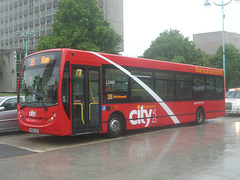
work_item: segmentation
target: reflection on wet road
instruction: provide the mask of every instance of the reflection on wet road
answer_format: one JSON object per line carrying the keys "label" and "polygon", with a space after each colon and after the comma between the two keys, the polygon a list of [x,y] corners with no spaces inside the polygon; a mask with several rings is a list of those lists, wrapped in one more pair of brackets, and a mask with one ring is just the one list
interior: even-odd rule
{"label": "reflection on wet road", "polygon": [[[76,137],[35,136],[27,134],[23,135],[21,141],[25,139],[25,144],[20,145],[23,147],[28,147],[32,145],[31,149],[43,153],[34,153],[34,154],[8,158],[0,160],[0,172],[4,179],[12,179],[16,177],[20,179],[105,179],[193,179],[238,179],[240,176],[240,117],[222,117],[217,119],[208,121],[204,124],[199,126],[185,126],[174,128],[168,128],[144,132],[131,132],[120,138],[114,139],[108,139],[102,135],[96,135]],[[15,136],[11,139],[8,139],[8,143],[21,146],[12,140]],[[7,138],[2,138],[1,141],[7,141]]]}

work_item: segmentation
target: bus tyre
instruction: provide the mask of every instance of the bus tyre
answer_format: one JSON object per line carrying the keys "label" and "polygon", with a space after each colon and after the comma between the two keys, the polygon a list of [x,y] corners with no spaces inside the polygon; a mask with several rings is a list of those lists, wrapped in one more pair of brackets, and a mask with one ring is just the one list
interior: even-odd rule
{"label": "bus tyre", "polygon": [[198,108],[196,112],[196,124],[199,125],[203,123],[205,118],[205,113],[203,109],[204,108]]}
{"label": "bus tyre", "polygon": [[110,116],[108,124],[108,137],[114,138],[118,137],[122,134],[123,130],[123,125],[122,118],[121,116],[117,114],[114,114]]}

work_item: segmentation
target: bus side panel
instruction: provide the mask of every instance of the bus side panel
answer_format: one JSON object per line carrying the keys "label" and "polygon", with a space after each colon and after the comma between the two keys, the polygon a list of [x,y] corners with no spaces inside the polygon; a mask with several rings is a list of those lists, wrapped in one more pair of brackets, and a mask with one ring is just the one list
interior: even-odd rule
{"label": "bus side panel", "polygon": [[[104,109],[102,112],[103,118],[103,122],[106,122],[111,114],[115,112],[120,112],[125,116],[126,122],[126,129],[129,130],[144,128],[152,127],[170,125],[175,123],[173,121],[167,112],[157,103],[136,103],[132,104],[126,103],[127,104],[122,104],[104,105],[102,109]],[[183,115],[179,116],[180,118],[179,120],[181,124],[182,123],[186,122],[193,121],[193,115],[191,118],[190,114],[191,110],[187,110],[187,112],[183,112],[183,113],[187,113],[187,117],[183,117]],[[177,115],[179,111],[177,112],[172,112]],[[176,106],[175,103],[172,102],[172,105]],[[108,111],[106,109],[112,109]],[[103,132],[107,132],[105,131],[103,129]],[[195,113],[194,116],[195,118]]]}
{"label": "bus side panel", "polygon": [[[203,109],[205,113],[205,119],[217,118],[218,117],[225,115],[225,101],[223,100],[217,100],[215,101],[197,101],[179,102],[173,102],[166,103],[170,106],[169,107],[173,112],[179,118],[181,123],[185,123],[193,121],[195,121],[196,116],[196,112],[199,107],[203,108]],[[193,119],[189,119],[188,115],[192,115]]]}
{"label": "bus side panel", "polygon": [[126,122],[126,129],[129,130],[144,128],[170,125],[174,124],[183,123],[194,122],[196,119],[196,112],[199,107],[203,108],[205,112],[205,117],[206,119],[219,117],[225,114],[225,106],[224,101],[182,101],[180,102],[167,102],[166,104],[172,112],[166,111],[160,104],[156,103],[147,103],[121,104],[103,105],[103,110],[102,114],[103,120],[103,132],[107,132],[107,121],[110,115],[115,112],[121,112],[125,116]]}
{"label": "bus side panel", "polygon": [[206,111],[205,114],[205,119],[210,119],[219,117],[225,115],[226,111],[225,113],[225,102],[224,100],[220,100],[218,101],[210,101],[206,102],[208,103],[205,110]]}
{"label": "bus side panel", "polygon": [[102,126],[102,131],[99,132],[101,133],[107,133],[108,131],[108,124],[107,119],[109,118],[106,118],[106,121],[103,121]]}

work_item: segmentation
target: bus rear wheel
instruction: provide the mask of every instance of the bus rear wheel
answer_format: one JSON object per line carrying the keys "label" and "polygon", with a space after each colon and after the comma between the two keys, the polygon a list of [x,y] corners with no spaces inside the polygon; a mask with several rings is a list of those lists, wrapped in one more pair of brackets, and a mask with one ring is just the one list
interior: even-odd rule
{"label": "bus rear wheel", "polygon": [[123,130],[123,125],[122,118],[121,116],[117,114],[114,114],[110,116],[108,124],[108,137],[114,138],[118,137],[122,134]]}
{"label": "bus rear wheel", "polygon": [[204,108],[198,108],[196,112],[196,124],[199,125],[203,123],[205,119],[205,113],[203,109]]}

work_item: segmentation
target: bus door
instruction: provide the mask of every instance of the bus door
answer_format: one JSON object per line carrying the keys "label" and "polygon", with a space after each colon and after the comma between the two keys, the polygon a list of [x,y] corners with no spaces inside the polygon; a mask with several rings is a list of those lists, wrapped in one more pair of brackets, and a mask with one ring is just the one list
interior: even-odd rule
{"label": "bus door", "polygon": [[73,134],[88,132],[100,131],[101,126],[100,125],[100,78],[100,67],[84,67],[76,65],[72,65],[72,124]]}

